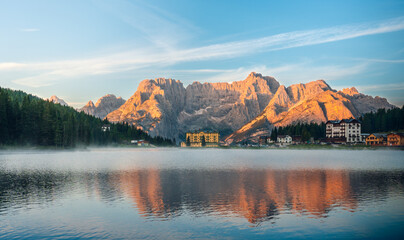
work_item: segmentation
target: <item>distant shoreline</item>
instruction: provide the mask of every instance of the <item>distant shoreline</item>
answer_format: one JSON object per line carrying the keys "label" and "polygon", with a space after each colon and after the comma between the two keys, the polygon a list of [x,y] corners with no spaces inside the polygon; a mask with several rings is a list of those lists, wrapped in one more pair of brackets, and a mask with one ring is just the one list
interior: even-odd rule
{"label": "distant shoreline", "polygon": [[121,150],[132,149],[144,150],[151,149],[170,149],[193,150],[260,150],[404,150],[404,146],[379,146],[357,145],[326,145],[308,144],[303,145],[291,145],[278,147],[272,146],[265,147],[253,146],[248,147],[230,146],[208,147],[210,148],[196,147],[190,147],[168,146],[143,146],[121,145],[99,146],[80,146],[72,148],[62,148],[39,146],[0,146],[0,152],[13,151],[52,151],[56,152],[73,151],[90,151],[93,149],[123,149]]}

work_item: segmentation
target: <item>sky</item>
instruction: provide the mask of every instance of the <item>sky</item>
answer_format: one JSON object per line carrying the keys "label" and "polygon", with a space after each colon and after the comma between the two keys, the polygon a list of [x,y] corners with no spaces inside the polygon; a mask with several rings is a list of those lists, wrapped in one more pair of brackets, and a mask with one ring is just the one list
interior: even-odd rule
{"label": "sky", "polygon": [[56,95],[75,107],[81,107],[91,100],[95,101],[105,94],[113,94],[128,99],[135,92],[141,80],[161,77],[178,79],[186,86],[194,81],[205,82],[231,82],[245,79],[250,72],[258,72],[266,76],[272,76],[285,86],[322,79],[336,90],[354,86],[361,92],[369,95],[384,97],[397,106],[404,105],[404,0],[390,1],[355,0],[345,1],[300,1],[172,0],[93,0],[46,1],[42,0],[0,0],[0,86],[25,91],[44,98]]}

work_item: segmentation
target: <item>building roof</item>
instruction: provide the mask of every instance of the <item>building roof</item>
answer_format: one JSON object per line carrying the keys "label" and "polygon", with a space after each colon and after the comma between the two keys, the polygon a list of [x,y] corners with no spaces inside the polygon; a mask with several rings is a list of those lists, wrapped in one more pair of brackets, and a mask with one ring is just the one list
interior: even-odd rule
{"label": "building roof", "polygon": [[375,133],[373,133],[368,136],[373,135],[378,138],[382,137],[386,138],[387,136],[387,134]]}
{"label": "building roof", "polygon": [[392,132],[394,133],[390,133],[386,135],[393,135],[391,134],[398,135],[404,137],[404,133],[396,133]]}
{"label": "building roof", "polygon": [[288,135],[279,135],[276,137],[280,138],[291,137]]}
{"label": "building roof", "polygon": [[327,124],[330,123],[335,124],[339,124],[344,122],[345,123],[362,123],[359,120],[355,119],[344,119],[340,120],[329,120],[325,123]]}
{"label": "building roof", "polygon": [[195,131],[186,132],[189,133],[194,133],[192,134],[196,133],[200,133],[202,132],[207,133],[220,133],[218,131],[204,130],[206,131],[202,130],[193,130]]}

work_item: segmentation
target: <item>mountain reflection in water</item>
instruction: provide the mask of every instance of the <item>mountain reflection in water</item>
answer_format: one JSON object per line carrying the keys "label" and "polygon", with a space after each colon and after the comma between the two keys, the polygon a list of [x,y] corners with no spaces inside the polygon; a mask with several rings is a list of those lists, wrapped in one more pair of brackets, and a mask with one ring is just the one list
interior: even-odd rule
{"label": "mountain reflection in water", "polygon": [[35,204],[41,204],[45,205],[59,198],[63,198],[74,193],[85,194],[89,197],[97,197],[101,201],[112,204],[117,201],[130,200],[140,215],[148,219],[165,220],[184,214],[190,214],[195,216],[210,215],[225,217],[241,217],[246,219],[253,225],[266,221],[276,221],[277,216],[283,214],[294,214],[316,218],[326,218],[331,210],[338,210],[355,212],[361,202],[372,202],[383,201],[388,195],[403,194],[404,174],[400,171],[362,171],[315,169],[311,170],[278,170],[266,169],[262,170],[252,169],[211,170],[205,169],[200,170],[178,169],[140,169],[142,170],[95,172],[64,172],[42,171],[21,173],[0,172],[0,214],[23,208]]}

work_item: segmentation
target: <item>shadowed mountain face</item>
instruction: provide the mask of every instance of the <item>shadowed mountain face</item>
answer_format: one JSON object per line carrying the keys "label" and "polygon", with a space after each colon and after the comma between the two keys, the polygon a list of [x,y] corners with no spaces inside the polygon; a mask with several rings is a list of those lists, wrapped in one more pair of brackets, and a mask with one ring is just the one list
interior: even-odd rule
{"label": "shadowed mountain face", "polygon": [[231,134],[225,141],[229,143],[240,141],[251,136],[255,136],[268,133],[273,126],[283,126],[299,122],[309,123],[314,122],[318,123],[333,119],[338,119],[354,117],[358,117],[362,114],[376,109],[394,107],[386,99],[377,97],[375,98],[358,93],[354,88],[348,89],[338,92],[334,90],[324,81],[320,80],[304,84],[297,84],[286,87],[278,83],[274,78],[263,76],[257,73],[251,73],[245,80],[229,83],[203,83],[195,82],[185,88],[180,81],[161,78],[153,80],[143,80],[134,95],[120,107],[106,116],[109,120],[115,122],[128,122],[146,131],[153,136],[157,135],[169,138],[184,138],[185,132],[200,129],[219,131],[224,136]]}
{"label": "shadowed mountain face", "polygon": [[325,218],[333,210],[351,211],[355,212],[360,204],[368,201],[372,202],[381,201],[388,196],[390,192],[395,190],[390,186],[404,183],[404,175],[400,172],[385,172],[381,171],[369,172],[338,170],[273,170],[269,169],[265,170],[244,169],[240,170],[173,170],[145,169],[118,172],[80,173],[56,173],[52,172],[17,174],[8,173],[6,178],[2,179],[0,186],[0,214],[10,208],[18,209],[31,204],[47,204],[60,198],[64,198],[73,192],[85,192],[88,197],[95,197],[106,203],[113,203],[124,198],[130,199],[140,215],[147,218],[162,219],[172,218],[183,214],[210,215],[225,217],[237,217],[245,219],[250,223],[255,225],[265,221],[275,221],[278,215],[289,213],[317,218]]}

